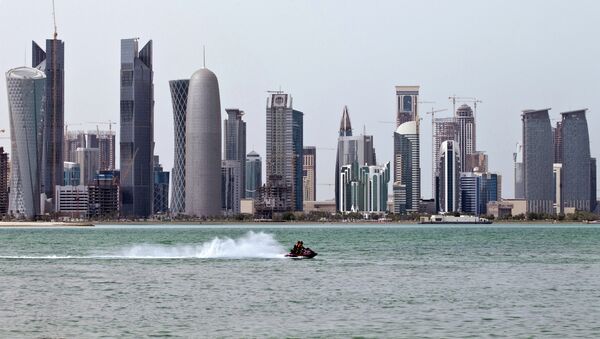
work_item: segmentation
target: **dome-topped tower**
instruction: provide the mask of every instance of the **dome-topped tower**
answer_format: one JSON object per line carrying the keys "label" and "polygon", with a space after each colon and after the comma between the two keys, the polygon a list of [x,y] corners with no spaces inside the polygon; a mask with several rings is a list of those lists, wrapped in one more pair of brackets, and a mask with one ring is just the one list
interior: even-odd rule
{"label": "dome-topped tower", "polygon": [[186,214],[193,216],[217,216],[221,214],[221,130],[220,99],[218,81],[216,75],[205,67],[193,73],[189,83],[186,123],[186,169],[185,208]]}

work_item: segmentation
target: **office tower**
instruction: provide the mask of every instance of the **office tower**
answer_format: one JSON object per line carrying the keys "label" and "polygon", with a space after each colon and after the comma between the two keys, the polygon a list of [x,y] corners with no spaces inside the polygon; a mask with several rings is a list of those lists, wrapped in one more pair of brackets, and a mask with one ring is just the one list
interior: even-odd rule
{"label": "office tower", "polygon": [[563,161],[563,121],[558,121],[555,127],[552,128],[553,138],[553,145],[554,163],[562,163]]}
{"label": "office tower", "polygon": [[563,165],[560,163],[553,163],[553,191],[555,212],[557,215],[564,214],[563,188],[563,169],[562,171]]}
{"label": "office tower", "polygon": [[63,156],[64,162],[76,162],[76,152],[77,148],[87,148],[86,136],[84,131],[67,131],[64,136]]}
{"label": "office tower", "polygon": [[475,119],[471,107],[465,104],[463,104],[456,110],[455,115],[456,124],[458,125],[458,132],[456,141],[457,141],[460,148],[460,153],[459,153],[464,161],[461,161],[461,172],[472,171],[472,169],[467,169],[467,156],[476,152],[476,132]]}
{"label": "office tower", "polygon": [[470,154],[466,154],[463,160],[464,165],[464,172],[488,172],[488,157],[486,153],[482,151],[475,151]]}
{"label": "office tower", "polygon": [[96,174],[99,169],[99,149],[95,148],[78,148],[76,151],[77,162],[80,166],[81,176],[80,185],[87,185],[95,178]]}
{"label": "office tower", "polygon": [[394,179],[393,183],[394,205],[394,213],[402,214],[407,213],[414,213],[418,212],[420,197],[420,181],[421,177],[420,160],[420,143],[418,129],[416,121],[410,121],[404,123],[397,128],[394,134]]}
{"label": "office tower", "polygon": [[9,200],[9,189],[8,191],[9,183],[9,166],[8,153],[5,152],[3,147],[0,147],[0,216],[5,216],[8,210]]}
{"label": "office tower", "polygon": [[340,211],[344,213],[355,212],[381,213],[387,211],[388,184],[390,179],[390,162],[381,166],[375,165],[371,166],[365,165],[360,166],[356,160],[351,164],[342,166],[339,173],[340,179]]}
{"label": "office tower", "polygon": [[113,170],[107,171],[101,170],[94,179],[92,184],[88,186],[89,204],[89,217],[95,219],[114,219],[118,217],[120,213],[120,195],[119,191],[120,175],[120,170]]}
{"label": "office tower", "polygon": [[475,173],[471,172],[462,172],[460,175],[460,184],[459,184],[461,200],[461,212],[466,214],[475,215],[481,215],[482,213],[480,208],[481,204],[481,176]]}
{"label": "office tower", "polygon": [[249,152],[246,158],[245,189],[245,199],[256,199],[258,196],[258,191],[262,184],[262,160],[259,154],[254,151]]}
{"label": "office tower", "polygon": [[46,52],[32,40],[32,66],[44,72],[46,76],[45,97],[45,107],[43,117],[42,148],[42,159],[40,169],[42,189],[40,190],[49,198],[54,197],[55,185],[61,185],[63,178],[63,151],[64,129],[64,42],[56,38],[56,33],[53,39],[46,39]]}
{"label": "office tower", "polygon": [[553,202],[554,200],[553,191],[553,145],[552,130],[549,117],[549,109],[543,109],[541,110],[526,110],[522,112],[523,132],[523,143],[524,189],[524,195],[527,202],[527,212],[537,213],[554,214]]}
{"label": "office tower", "polygon": [[517,144],[517,149],[515,153],[513,153],[514,169],[514,199],[525,199],[524,173],[523,156],[523,152],[522,145]]}
{"label": "office tower", "polygon": [[356,161],[360,165],[376,165],[376,157],[373,140],[373,136],[367,135],[363,135],[353,136],[350,120],[347,107],[345,105],[340,124],[337,150],[335,174],[335,191],[336,207],[338,211],[341,211],[340,202],[340,171],[342,166],[349,165]]}
{"label": "office tower", "polygon": [[151,39],[142,49],[138,51],[138,39],[121,39],[121,71],[120,75],[121,85],[120,118],[120,156],[122,207],[121,212],[123,217],[147,217],[152,214],[153,192],[153,158],[154,142],[153,135],[154,99],[152,41]]}
{"label": "office tower", "polygon": [[174,165],[172,171],[172,190],[170,208],[173,214],[185,213],[185,169],[186,147],[186,117],[189,83],[188,79],[182,80],[177,80],[169,81],[173,109],[174,129]]}
{"label": "office tower", "polygon": [[115,134],[112,130],[106,131],[97,129],[88,132],[87,137],[88,142],[87,143],[87,148],[99,148],[99,170],[111,170],[115,168]]}
{"label": "office tower", "polygon": [[303,201],[316,201],[316,147],[312,146],[304,146],[303,153]]}
{"label": "office tower", "polygon": [[79,186],[81,183],[81,168],[78,163],[70,162],[64,162],[64,166],[63,168],[64,174],[62,186]]}
{"label": "office tower", "polygon": [[590,193],[591,211],[596,211],[597,205],[597,177],[596,179],[597,171],[596,158],[591,158],[591,163],[590,167],[591,171],[590,176]]}
{"label": "office tower", "polygon": [[396,128],[402,124],[409,121],[416,121],[418,117],[418,106],[419,90],[419,86],[396,86],[397,107],[396,122]]}
{"label": "office tower", "polygon": [[270,203],[281,208],[285,211],[302,210],[302,143],[303,113],[293,109],[292,96],[281,91],[277,91],[270,94],[267,100],[266,113],[266,180],[271,192],[283,194],[275,197]]}
{"label": "office tower", "polygon": [[224,215],[232,216],[240,213],[241,187],[242,187],[239,181],[241,180],[241,165],[239,160],[222,160],[221,175],[222,200],[221,205]]}
{"label": "office tower", "polygon": [[11,169],[11,178],[9,200],[9,214],[30,219],[40,214],[40,197],[41,180],[40,171],[42,155],[42,142],[44,106],[46,78],[45,73],[35,68],[21,67],[9,70],[6,74],[11,135],[11,152],[12,156]]}
{"label": "office tower", "polygon": [[159,156],[154,155],[153,160],[154,165],[153,168],[154,179],[153,202],[153,214],[164,214],[169,211],[168,207],[169,199],[168,200],[169,192],[169,171],[164,171],[162,166],[160,163]]}
{"label": "office tower", "polygon": [[[240,187],[227,187],[227,191],[223,186],[222,193],[227,193],[227,197],[222,196],[222,200],[228,203],[222,204],[225,213],[239,214],[239,200],[243,198],[245,193],[246,137],[246,124],[242,119],[244,112],[239,109],[226,109],[228,118],[224,120],[223,131],[223,140],[224,150],[223,159],[229,162],[222,164],[222,169],[228,168],[227,175],[240,175],[236,178],[227,178],[227,185],[237,185]],[[237,165],[232,165],[229,161],[237,161]],[[238,202],[233,201],[229,202],[230,199],[238,199]],[[233,169],[237,166],[240,168]],[[234,195],[229,193],[234,192]]]}
{"label": "office tower", "polygon": [[303,113],[294,109],[292,112],[292,130],[293,156],[294,165],[293,168],[293,205],[296,211],[303,211]]}
{"label": "office tower", "polygon": [[458,139],[459,127],[456,121],[456,118],[452,117],[453,118],[437,118],[433,119],[433,152],[432,167],[433,179],[432,187],[434,191],[435,200],[439,208],[439,197],[437,197],[438,189],[436,188],[439,184],[440,168],[440,149],[443,142],[449,140],[457,141]]}
{"label": "office tower", "polygon": [[562,148],[563,180],[563,191],[564,207],[571,207],[581,211],[591,211],[592,204],[590,200],[591,194],[591,162],[588,126],[586,118],[586,109],[561,113],[562,119],[562,140],[561,144]]}
{"label": "office tower", "polygon": [[206,68],[201,68],[192,75],[189,84],[186,123],[185,200],[185,210],[187,215],[201,217],[212,217],[221,216],[221,129],[219,85],[216,75]]}
{"label": "office tower", "polygon": [[440,147],[440,158],[439,193],[439,206],[441,211],[448,213],[460,211],[460,196],[459,191],[460,169],[460,155],[459,146],[457,142],[453,140],[445,140]]}
{"label": "office tower", "polygon": [[83,185],[75,186],[67,186],[57,185],[55,188],[56,203],[55,204],[55,211],[61,215],[65,216],[83,218],[87,217],[89,208],[89,198],[88,187]]}
{"label": "office tower", "polygon": [[501,175],[496,173],[484,172],[486,173],[477,173],[481,178],[481,188],[479,208],[481,214],[488,214],[487,207],[487,203],[494,201],[501,201]]}

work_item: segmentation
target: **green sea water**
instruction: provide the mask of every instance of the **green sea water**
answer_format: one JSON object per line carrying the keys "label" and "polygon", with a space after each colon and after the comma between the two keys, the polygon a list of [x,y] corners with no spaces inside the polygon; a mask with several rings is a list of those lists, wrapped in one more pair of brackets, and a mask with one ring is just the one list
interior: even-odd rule
{"label": "green sea water", "polygon": [[[459,226],[303,225],[281,226],[260,224],[239,226],[108,226],[89,228],[0,228],[0,337],[80,338],[95,337],[312,337],[475,338],[481,337],[546,338],[600,337],[600,227],[573,225],[511,225]],[[282,256],[298,239],[320,254],[312,260],[290,260]]]}

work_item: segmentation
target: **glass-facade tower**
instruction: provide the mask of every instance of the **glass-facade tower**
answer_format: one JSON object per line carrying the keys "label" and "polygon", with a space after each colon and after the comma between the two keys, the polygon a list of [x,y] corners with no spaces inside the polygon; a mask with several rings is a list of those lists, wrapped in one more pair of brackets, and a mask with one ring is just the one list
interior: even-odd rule
{"label": "glass-facade tower", "polygon": [[181,80],[177,80],[169,81],[173,111],[174,127],[174,163],[172,171],[172,189],[170,207],[171,213],[177,214],[185,212],[185,169],[186,147],[186,116],[189,82],[188,78]]}

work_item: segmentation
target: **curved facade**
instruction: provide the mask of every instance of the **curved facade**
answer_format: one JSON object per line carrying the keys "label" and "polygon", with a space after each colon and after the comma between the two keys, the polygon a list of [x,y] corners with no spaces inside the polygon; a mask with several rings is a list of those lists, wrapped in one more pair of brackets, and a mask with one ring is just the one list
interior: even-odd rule
{"label": "curved facade", "polygon": [[186,146],[186,118],[187,104],[189,84],[189,80],[177,80],[169,81],[173,109],[174,129],[174,165],[172,171],[172,191],[170,207],[171,212],[176,214],[185,212],[185,168]]}
{"label": "curved facade", "polygon": [[187,215],[202,217],[216,216],[221,214],[221,134],[220,101],[218,81],[214,73],[207,69],[203,68],[194,73],[190,79],[187,106],[186,129],[185,195],[185,210]]}
{"label": "curved facade", "polygon": [[590,146],[588,128],[586,117],[586,110],[579,110],[575,111],[561,113],[562,117],[562,168],[563,177],[562,196],[564,207],[573,207],[578,210],[587,211],[591,211],[591,165]]}
{"label": "curved facade", "polygon": [[460,211],[460,196],[459,191],[460,169],[460,154],[458,142],[451,140],[445,140],[440,147],[440,152],[439,201],[440,210],[447,213]]}
{"label": "curved facade", "polygon": [[21,67],[10,70],[6,73],[12,149],[11,177],[9,203],[9,213],[29,219],[33,218],[40,213],[40,195],[41,179],[40,170],[42,151],[42,142],[45,89],[46,76],[43,72],[37,69],[25,67]]}
{"label": "curved facade", "polygon": [[393,185],[394,193],[394,213],[418,212],[420,197],[420,144],[416,120],[403,123],[399,126],[394,134],[394,181]]}

